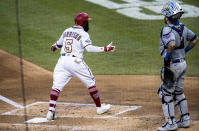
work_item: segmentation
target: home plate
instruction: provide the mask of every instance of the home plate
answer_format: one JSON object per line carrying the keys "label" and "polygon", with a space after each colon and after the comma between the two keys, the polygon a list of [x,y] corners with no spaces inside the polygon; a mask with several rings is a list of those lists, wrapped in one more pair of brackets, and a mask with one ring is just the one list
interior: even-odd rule
{"label": "home plate", "polygon": [[32,119],[31,119],[25,122],[28,123],[40,123],[53,121],[55,120],[47,120],[47,118],[34,118]]}

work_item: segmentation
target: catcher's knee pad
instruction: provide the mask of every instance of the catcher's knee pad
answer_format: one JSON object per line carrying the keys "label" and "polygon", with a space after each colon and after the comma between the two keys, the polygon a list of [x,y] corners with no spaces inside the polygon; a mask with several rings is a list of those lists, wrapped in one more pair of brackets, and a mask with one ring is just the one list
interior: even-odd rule
{"label": "catcher's knee pad", "polygon": [[178,107],[178,111],[181,117],[182,118],[186,117],[184,118],[189,119],[189,115],[187,101],[183,92],[183,90],[179,91],[175,91],[175,99],[177,107]]}
{"label": "catcher's knee pad", "polygon": [[163,83],[159,89],[158,88],[158,93],[160,97],[162,104],[166,103],[170,103],[173,102],[173,93],[169,91],[165,88],[164,87]]}

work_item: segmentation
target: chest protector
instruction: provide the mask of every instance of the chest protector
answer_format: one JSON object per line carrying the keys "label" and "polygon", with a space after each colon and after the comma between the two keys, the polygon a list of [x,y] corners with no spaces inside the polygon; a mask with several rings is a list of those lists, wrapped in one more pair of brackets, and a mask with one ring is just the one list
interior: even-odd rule
{"label": "chest protector", "polygon": [[[170,27],[177,32],[180,37],[180,45],[179,46],[174,48],[174,50],[180,49],[184,49],[184,39],[183,35],[184,25],[182,24],[178,27],[180,28],[176,28],[175,26]],[[164,49],[167,49],[167,46],[164,46]],[[161,34],[162,36],[162,31]]]}
{"label": "chest protector", "polygon": [[182,24],[178,27],[180,28],[177,28],[173,26],[171,28],[177,32],[179,34],[180,38],[180,46],[174,48],[176,49],[174,50],[179,49],[184,49],[184,39],[183,35],[184,25]]}

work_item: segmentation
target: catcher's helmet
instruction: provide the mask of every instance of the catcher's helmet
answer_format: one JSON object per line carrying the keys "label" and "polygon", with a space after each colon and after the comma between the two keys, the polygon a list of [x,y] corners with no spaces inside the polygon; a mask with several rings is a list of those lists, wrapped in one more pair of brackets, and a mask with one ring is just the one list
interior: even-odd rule
{"label": "catcher's helmet", "polygon": [[[162,15],[166,16],[167,17],[179,16],[178,17],[177,19],[179,19],[184,12],[181,7],[178,3],[174,1],[171,1],[169,2],[164,5],[162,10],[161,11]],[[177,14],[179,15],[176,15]]]}
{"label": "catcher's helmet", "polygon": [[79,13],[76,15],[74,21],[75,19],[75,24],[78,25],[82,26],[82,24],[86,21],[91,20],[91,18],[89,18],[87,13],[82,12],[80,13]]}

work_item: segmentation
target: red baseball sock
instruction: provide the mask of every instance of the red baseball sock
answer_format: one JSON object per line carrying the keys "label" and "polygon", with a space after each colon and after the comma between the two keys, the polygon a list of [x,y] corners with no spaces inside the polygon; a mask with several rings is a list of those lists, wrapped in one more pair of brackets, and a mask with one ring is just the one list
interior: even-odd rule
{"label": "red baseball sock", "polygon": [[50,97],[49,106],[49,111],[50,111],[54,112],[55,110],[56,102],[59,96],[60,91],[57,89],[52,89],[50,93]]}
{"label": "red baseball sock", "polygon": [[89,90],[90,97],[91,96],[94,101],[96,105],[96,107],[101,107],[100,99],[97,88],[95,87],[97,86],[92,86],[94,87],[91,87],[87,90]]}

